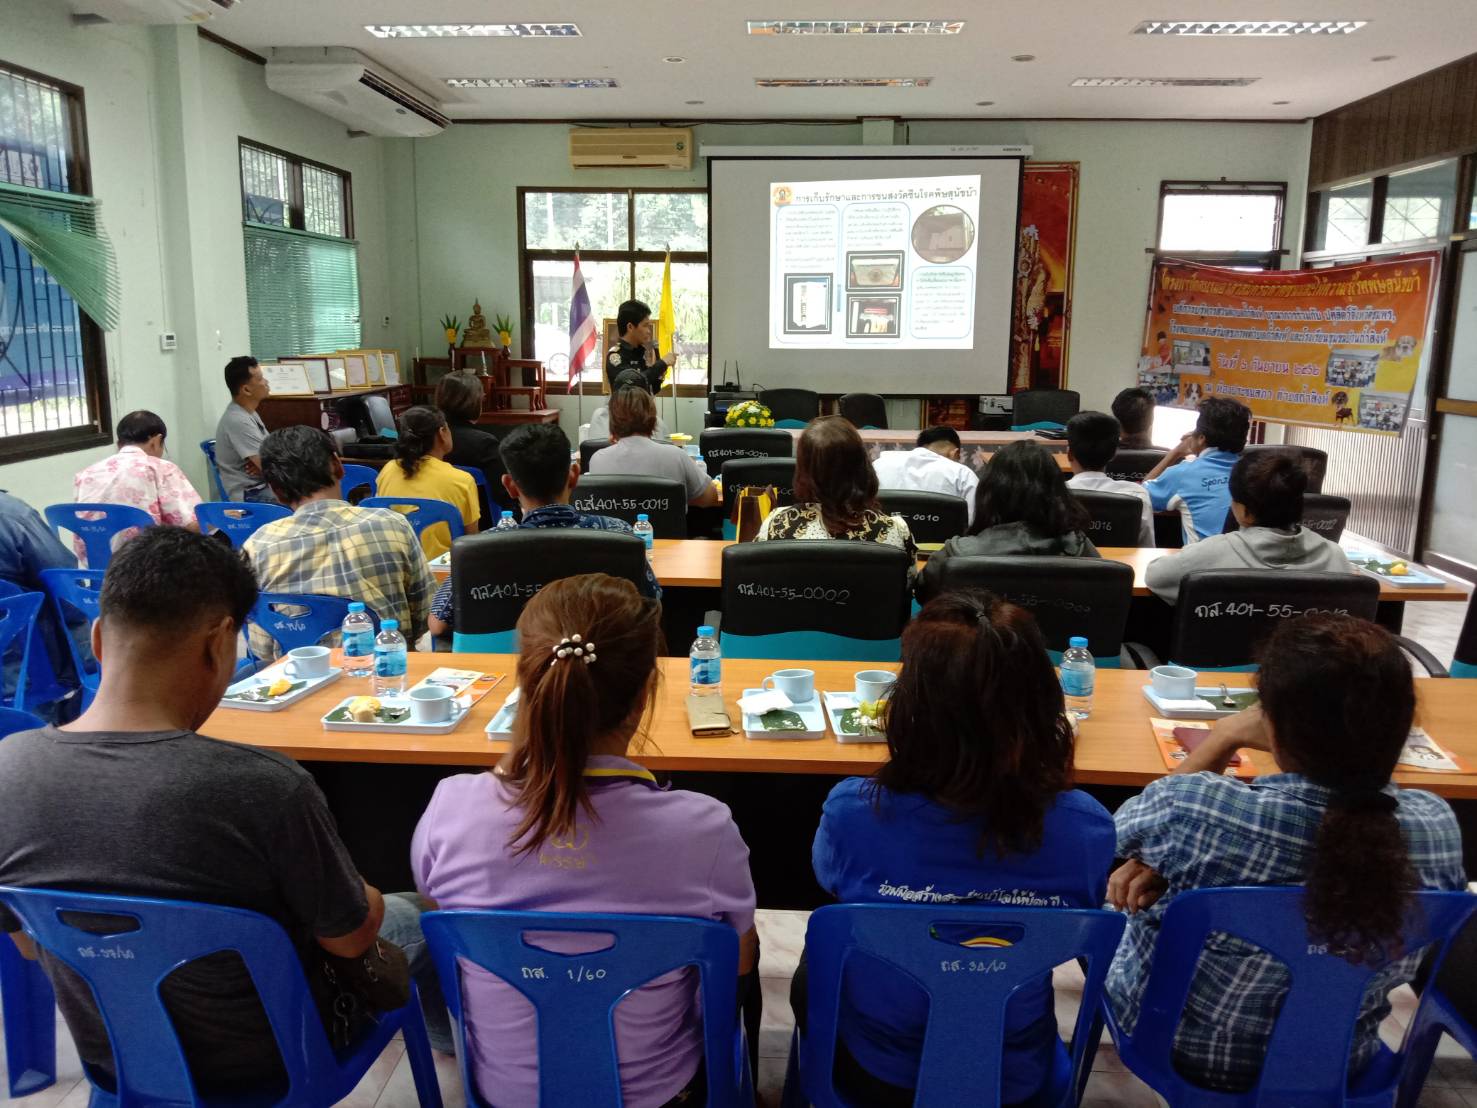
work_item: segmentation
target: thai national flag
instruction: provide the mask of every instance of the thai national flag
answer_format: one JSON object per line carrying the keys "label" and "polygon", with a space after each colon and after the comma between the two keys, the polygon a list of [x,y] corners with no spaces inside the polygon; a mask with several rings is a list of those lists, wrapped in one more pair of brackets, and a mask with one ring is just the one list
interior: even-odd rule
{"label": "thai national flag", "polygon": [[574,261],[573,288],[569,329],[570,338],[569,369],[569,381],[576,382],[588,366],[597,346],[597,336],[588,295],[581,271],[577,252]]}

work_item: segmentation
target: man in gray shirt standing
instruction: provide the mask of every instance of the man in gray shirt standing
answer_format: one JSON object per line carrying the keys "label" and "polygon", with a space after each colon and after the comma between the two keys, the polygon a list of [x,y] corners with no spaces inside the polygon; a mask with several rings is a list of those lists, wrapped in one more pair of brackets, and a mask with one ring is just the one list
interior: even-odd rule
{"label": "man in gray shirt standing", "polygon": [[267,431],[256,409],[271,391],[257,360],[250,356],[238,356],[228,361],[224,372],[225,382],[233,397],[219,420],[216,432],[216,460],[227,496],[232,500],[276,503],[276,499],[262,475],[259,458],[259,446]]}

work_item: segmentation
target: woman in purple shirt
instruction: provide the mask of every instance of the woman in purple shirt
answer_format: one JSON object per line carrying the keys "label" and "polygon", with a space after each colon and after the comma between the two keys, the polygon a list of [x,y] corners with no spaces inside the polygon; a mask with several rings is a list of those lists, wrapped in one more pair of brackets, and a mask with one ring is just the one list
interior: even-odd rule
{"label": "woman in purple shirt", "polygon": [[[442,780],[417,828],[412,845],[412,865],[421,894],[441,908],[662,914],[706,918],[729,923],[740,935],[740,976],[756,966],[755,897],[745,845],[725,805],[702,794],[660,788],[652,774],[625,756],[640,731],[657,678],[656,661],[662,636],[658,602],[643,598],[630,582],[597,573],[553,582],[529,602],[518,622],[521,651],[517,668],[521,693],[511,749],[492,771]],[[703,1099],[702,1034],[695,1002],[698,977],[692,968],[663,976],[627,996],[615,1010],[615,1029],[624,1102],[630,1108],[646,1108]],[[519,993],[487,972],[468,967],[464,972],[464,1003],[471,1072],[483,1098],[505,1108],[538,1105],[538,1056],[534,1008]],[[564,954],[601,948],[564,935],[547,946]]]}

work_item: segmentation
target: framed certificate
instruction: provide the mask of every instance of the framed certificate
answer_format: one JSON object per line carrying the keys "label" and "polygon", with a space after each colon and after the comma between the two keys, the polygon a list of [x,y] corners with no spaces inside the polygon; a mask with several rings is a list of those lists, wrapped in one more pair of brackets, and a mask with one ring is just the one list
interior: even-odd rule
{"label": "framed certificate", "polygon": [[314,395],[314,390],[306,367],[301,361],[285,361],[275,364],[264,364],[260,366],[264,378],[270,386],[272,396],[283,396]]}
{"label": "framed certificate", "polygon": [[382,387],[385,383],[383,368],[379,351],[374,349],[368,349],[358,352],[363,355],[367,370],[367,379],[370,387]]}
{"label": "framed certificate", "polygon": [[327,361],[323,358],[304,358],[299,359],[306,369],[310,382],[315,393],[326,393],[331,391],[331,387]]}
{"label": "framed certificate", "polygon": [[362,352],[348,352],[341,355],[345,368],[345,379],[346,387],[352,389],[362,389],[369,388],[368,373],[366,362]]}
{"label": "framed certificate", "polygon": [[393,386],[401,384],[402,380],[398,358],[398,351],[390,350],[380,350],[384,381],[386,385]]}
{"label": "framed certificate", "polygon": [[337,391],[347,389],[346,369],[345,358],[340,355],[330,355],[322,359],[326,365],[329,385],[329,391]]}

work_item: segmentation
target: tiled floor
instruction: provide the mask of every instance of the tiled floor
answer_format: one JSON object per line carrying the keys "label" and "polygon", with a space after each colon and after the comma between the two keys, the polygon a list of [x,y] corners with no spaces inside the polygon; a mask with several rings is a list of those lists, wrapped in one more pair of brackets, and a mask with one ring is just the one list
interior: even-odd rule
{"label": "tiled floor", "polygon": [[[790,980],[803,947],[807,912],[762,910],[758,913],[764,1010],[757,1050],[759,1057],[759,1095],[765,1108],[777,1108],[793,1025],[788,996]],[[413,1083],[402,1045],[397,1041],[386,1051],[343,1105],[347,1108],[418,1108]],[[1444,1039],[1418,1108],[1477,1108],[1477,1064],[1448,1039]],[[1112,1105],[1133,1108],[1152,1108],[1161,1103],[1154,1093],[1124,1068],[1106,1037],[1097,1054],[1083,1104],[1096,1108]],[[0,1096],[0,1108],[12,1105],[32,1108],[86,1108],[89,1088],[82,1078],[76,1052],[64,1025],[58,1024],[58,1082],[51,1088],[16,1101]],[[1081,987],[1081,974],[1074,966],[1058,969],[1055,982],[1059,1026],[1069,1035],[1077,1013]],[[437,1055],[437,1066],[445,1108],[464,1108],[465,1102],[455,1060]],[[1384,1030],[1388,1042],[1397,1043],[1415,1007],[1415,995],[1404,987],[1393,994],[1394,1010]]]}

